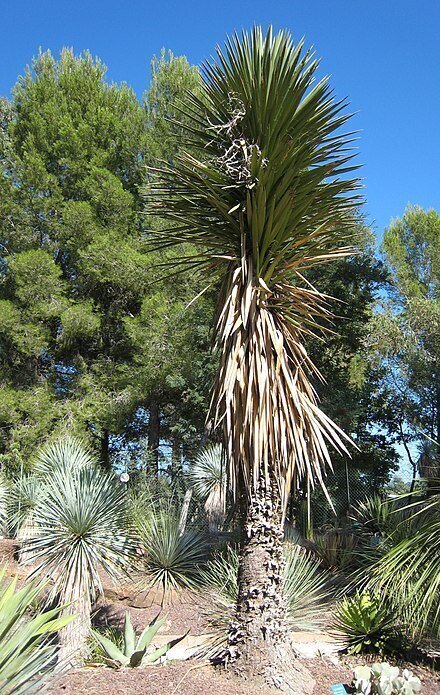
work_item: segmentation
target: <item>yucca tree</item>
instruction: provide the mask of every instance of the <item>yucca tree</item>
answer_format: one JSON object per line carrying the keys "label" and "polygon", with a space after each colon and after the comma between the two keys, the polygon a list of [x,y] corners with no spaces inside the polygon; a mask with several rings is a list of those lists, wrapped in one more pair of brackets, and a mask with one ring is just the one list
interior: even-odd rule
{"label": "yucca tree", "polygon": [[[224,51],[219,49],[217,62],[204,64],[202,94],[189,96],[185,109],[187,138],[174,162],[156,170],[156,180],[150,185],[148,211],[170,221],[156,242],[161,247],[188,242],[200,250],[182,261],[182,269],[204,270],[209,285],[218,281],[217,315],[214,330],[220,361],[212,395],[210,422],[221,431],[228,459],[230,488],[245,505],[236,618],[230,628],[228,658],[238,662],[237,668],[266,674],[278,681],[288,647],[283,626],[286,608],[282,593],[282,520],[292,482],[308,477],[321,483],[330,459],[329,449],[345,450],[343,434],[319,408],[312,382],[320,377],[305,351],[304,339],[317,333],[331,315],[327,298],[307,281],[307,269],[350,254],[349,240],[359,200],[355,192],[357,180],[346,175],[351,169],[350,135],[341,133],[347,119],[344,102],[334,100],[327,78],[315,82],[318,63],[313,53],[293,44],[288,32],[264,35],[259,27],[228,40]],[[304,694],[308,687],[302,675],[295,690]]]}
{"label": "yucca tree", "polygon": [[34,466],[44,478],[44,493],[34,509],[35,534],[27,541],[26,548],[27,557],[35,564],[31,577],[50,577],[52,581],[51,595],[63,606],[67,606],[66,613],[76,614],[77,618],[60,632],[61,657],[79,664],[87,654],[87,642],[91,621],[90,615],[93,601],[103,591],[100,573],[102,567],[114,580],[130,570],[135,552],[135,543],[125,531],[125,495],[115,478],[101,469],[92,455],[77,442],[69,439],[52,444],[40,454]]}

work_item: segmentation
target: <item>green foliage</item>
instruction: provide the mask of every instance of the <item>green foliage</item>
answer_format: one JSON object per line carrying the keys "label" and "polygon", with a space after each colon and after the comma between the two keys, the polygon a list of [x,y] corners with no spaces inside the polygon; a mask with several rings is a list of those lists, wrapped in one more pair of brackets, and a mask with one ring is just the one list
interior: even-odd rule
{"label": "green foliage", "polygon": [[438,638],[440,634],[440,494],[426,501],[412,506],[406,509],[409,514],[409,519],[400,525],[389,538],[379,558],[367,567],[366,572],[367,585],[374,591],[379,591],[393,606],[397,616],[415,642],[424,637]]}
{"label": "green foliage", "polygon": [[[145,430],[137,432],[132,423],[140,407],[147,409],[153,397],[167,410],[164,434],[181,440],[185,431],[190,442],[202,432],[208,376],[209,310],[182,311],[185,305],[201,289],[195,280],[179,287],[160,279],[162,255],[145,253],[144,226],[156,223],[143,217],[139,187],[147,175],[146,162],[151,163],[158,157],[170,158],[175,150],[165,132],[176,130],[167,119],[175,114],[176,102],[189,89],[198,87],[198,71],[184,59],[165,54],[153,63],[152,85],[145,97],[146,109],[128,86],[108,83],[105,66],[87,52],[76,57],[71,50],[63,50],[57,60],[50,52],[40,53],[15,87],[12,102],[2,101],[1,212],[0,218],[1,254],[0,308],[3,320],[0,329],[0,461],[12,473],[28,462],[34,450],[52,435],[58,436],[67,422],[70,430],[87,437],[108,468],[112,434],[121,436],[116,445],[124,448],[124,439],[145,435]],[[154,318],[147,313],[153,302],[161,306]],[[154,353],[166,336],[170,349]],[[146,325],[149,331],[145,339],[137,339]],[[138,336],[130,329],[139,321]],[[179,336],[174,349],[171,345],[173,335]]]}
{"label": "green foliage", "polygon": [[225,458],[222,446],[218,444],[211,444],[206,447],[199,453],[190,467],[189,472],[189,483],[193,488],[195,493],[201,500],[206,501],[213,492],[219,491],[225,495],[225,489],[226,472],[225,468],[226,464]]}
{"label": "green foliage", "polygon": [[6,695],[12,695],[12,693],[41,692],[42,684],[55,667],[57,660],[58,649],[52,638],[54,634],[72,620],[75,616],[59,617],[60,608],[38,613],[32,617],[28,614],[45,585],[30,583],[16,590],[17,579],[12,580],[9,585],[4,581],[6,568],[0,569],[0,691]]}
{"label": "green foliage", "polygon": [[43,472],[45,484],[43,493],[35,507],[33,518],[35,525],[33,536],[27,541],[26,554],[36,565],[32,572],[33,576],[53,576],[52,595],[60,592],[65,602],[71,602],[74,596],[84,592],[92,597],[103,591],[98,567],[102,567],[112,576],[120,576],[121,572],[127,572],[131,566],[130,558],[134,555],[134,544],[125,531],[125,501],[120,486],[113,477],[98,468],[95,460],[76,442],[68,440],[54,443],[41,453],[35,467]]}
{"label": "green foliage", "polygon": [[175,645],[185,638],[186,634],[181,637],[171,640],[161,647],[148,651],[151,644],[156,634],[167,618],[166,614],[160,621],[159,616],[143,630],[140,636],[136,640],[136,634],[132,624],[130,615],[127,611],[125,615],[123,634],[123,642],[121,646],[99,632],[93,629],[92,634],[94,638],[104,651],[111,665],[136,667],[150,663],[151,664],[156,662],[162,657]]}
{"label": "green foliage", "polygon": [[421,680],[406,668],[400,673],[400,668],[391,666],[386,662],[381,663],[374,663],[371,667],[365,666],[360,666],[354,669],[354,675],[353,684],[355,688],[355,692],[364,695],[396,695],[400,694],[410,695],[420,692],[422,687]]}
{"label": "green foliage", "polygon": [[181,534],[179,528],[179,515],[170,508],[153,508],[144,517],[137,520],[136,529],[145,555],[144,560],[144,567],[149,577],[150,585],[161,589],[165,600],[171,590],[178,590],[183,588],[196,589],[201,586],[201,570],[208,557],[208,546],[204,536],[200,531],[189,529]]}
{"label": "green foliage", "polygon": [[439,244],[440,216],[436,211],[423,209],[417,206],[407,208],[402,218],[395,219],[384,234],[383,248],[390,276],[389,293],[381,311],[372,318],[368,342],[370,362],[380,378],[378,396],[386,416],[385,421],[389,430],[406,448],[415,476],[418,468],[417,458],[411,452],[410,442],[416,442],[422,454],[425,442],[430,441],[434,448],[428,475],[421,465],[420,475],[432,478],[440,477],[438,446],[440,439],[440,300],[440,257]]}
{"label": "green foliage", "polygon": [[185,108],[186,93],[200,91],[201,84],[200,73],[197,67],[190,65],[185,57],[176,57],[169,51],[167,52],[163,50],[159,57],[155,56],[151,63],[152,82],[145,98],[149,128],[148,127],[148,153],[154,165],[160,160],[171,160],[177,155],[179,138],[182,134],[182,130],[177,121],[186,121],[185,113],[180,110]]}
{"label": "green foliage", "polygon": [[[77,57],[69,50],[63,50],[58,61],[48,52],[40,54],[15,87],[8,133],[10,140],[10,158],[1,173],[6,195],[2,253],[4,280],[0,287],[0,300],[7,303],[7,321],[0,336],[1,379],[13,392],[18,424],[2,417],[3,450],[7,456],[14,442],[28,459],[32,449],[53,431],[55,423],[65,419],[84,432],[91,427],[99,437],[101,428],[108,426],[102,405],[114,390],[123,390],[117,364],[127,343],[121,329],[121,313],[136,309],[139,292],[144,291],[148,263],[141,253],[138,186],[142,177],[142,156],[145,149],[146,116],[134,93],[125,85],[109,85],[105,79],[105,67],[86,53]],[[44,386],[48,396],[44,409],[39,409],[35,396]],[[26,429],[21,426],[26,417],[25,408],[35,402]],[[40,432],[32,422],[37,414],[46,420]],[[84,390],[93,374],[95,388],[84,398]],[[120,416],[113,411],[109,419]],[[102,369],[105,363],[113,368]]]}
{"label": "green foliage", "polygon": [[352,569],[356,559],[356,552],[358,544],[358,538],[352,533],[341,530],[328,530],[323,533],[314,535],[315,551],[323,566],[329,569],[345,571]]}
{"label": "green foliage", "polygon": [[352,517],[360,526],[360,533],[387,535],[394,530],[396,526],[402,519],[398,512],[395,505],[389,500],[385,500],[378,495],[371,495],[360,502],[353,508]]}
{"label": "green foliage", "polygon": [[396,634],[394,614],[379,594],[372,594],[368,592],[356,592],[353,596],[343,598],[334,611],[334,619],[333,624],[337,631],[342,636],[350,654],[363,653],[375,653],[382,654],[395,652],[398,646]]}

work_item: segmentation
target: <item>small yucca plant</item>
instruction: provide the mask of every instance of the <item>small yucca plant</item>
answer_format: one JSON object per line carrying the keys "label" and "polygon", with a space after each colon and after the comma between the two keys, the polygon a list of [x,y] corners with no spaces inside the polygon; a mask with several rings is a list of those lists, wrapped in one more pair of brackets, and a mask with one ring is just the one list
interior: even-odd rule
{"label": "small yucca plant", "polygon": [[19,478],[12,483],[9,497],[7,505],[8,509],[8,523],[10,533],[20,541],[25,541],[28,537],[32,535],[34,526],[33,517],[34,510],[42,496],[43,488],[42,480],[36,475],[32,473],[28,473]]}
{"label": "small yucca plant", "polygon": [[166,620],[166,615],[159,621],[158,616],[146,627],[138,638],[137,637],[128,611],[125,616],[123,635],[123,642],[122,649],[114,642],[97,631],[92,629],[93,637],[104,651],[109,660],[110,665],[117,666],[126,666],[135,667],[143,665],[155,663],[162,657],[175,645],[184,639],[187,633],[181,637],[171,640],[159,648],[148,651],[154,637]]}
{"label": "small yucca plant", "polygon": [[227,494],[226,473],[226,459],[224,450],[220,444],[211,444],[201,451],[190,468],[189,475],[190,484],[193,488],[196,495],[204,504],[204,508],[209,522],[210,530],[215,531],[222,527],[224,523],[226,515],[226,498]]}
{"label": "small yucca plant", "polygon": [[72,660],[80,661],[87,655],[87,639],[90,627],[90,616],[92,601],[103,591],[99,568],[105,569],[108,574],[115,579],[130,570],[135,549],[134,540],[125,532],[125,501],[123,493],[115,478],[100,469],[91,455],[81,449],[78,443],[73,448],[69,439],[64,450],[62,442],[51,446],[41,458],[44,471],[44,494],[34,510],[35,533],[26,544],[27,555],[36,565],[31,576],[50,576],[53,581],[51,597],[68,606],[67,610],[79,614],[78,620],[61,632],[60,638],[64,649],[63,656],[69,654]]}
{"label": "small yucca plant", "polygon": [[201,567],[206,563],[208,552],[207,542],[203,534],[196,530],[188,529],[182,534],[179,529],[179,517],[170,509],[154,509],[142,519],[138,520],[136,529],[145,553],[145,568],[150,580],[150,585],[162,589],[164,601],[172,590],[177,591],[183,588],[196,589],[201,586]]}

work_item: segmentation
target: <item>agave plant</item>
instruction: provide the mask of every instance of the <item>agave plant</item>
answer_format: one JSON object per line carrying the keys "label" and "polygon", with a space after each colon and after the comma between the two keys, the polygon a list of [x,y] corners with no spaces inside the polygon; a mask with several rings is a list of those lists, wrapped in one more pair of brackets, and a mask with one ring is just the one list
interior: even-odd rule
{"label": "agave plant", "polygon": [[208,548],[204,535],[200,531],[188,529],[182,535],[179,528],[179,516],[169,508],[163,509],[153,509],[137,522],[136,530],[145,553],[144,564],[150,580],[150,585],[160,588],[163,593],[163,599],[167,601],[170,591],[177,591],[183,588],[194,589],[198,588],[201,583],[200,571],[202,566],[207,562]]}
{"label": "agave plant", "polygon": [[209,522],[210,530],[214,531],[223,526],[226,514],[226,481],[225,458],[222,446],[218,444],[211,444],[201,451],[196,458],[189,471],[189,478],[190,484],[193,488],[195,493],[204,503],[205,511]]}
{"label": "agave plant", "polygon": [[45,585],[30,583],[17,590],[16,586],[17,580],[13,579],[9,584],[4,582],[6,567],[0,569],[0,690],[3,695],[12,695],[12,693],[41,692],[42,685],[57,664],[58,648],[53,639],[54,634],[67,625],[75,616],[59,617],[60,608],[42,612],[38,612],[31,617],[29,614]]}
{"label": "agave plant", "polygon": [[158,617],[144,629],[140,636],[136,640],[136,634],[131,619],[130,615],[127,611],[124,622],[123,639],[122,650],[116,644],[96,630],[92,630],[92,635],[104,651],[110,661],[110,665],[135,667],[143,665],[155,663],[169,651],[174,646],[184,639],[186,635],[171,640],[161,647],[148,651],[154,637],[167,618],[166,614],[160,621]]}
{"label": "agave plant", "polygon": [[378,594],[372,594],[366,591],[362,592],[357,591],[353,596],[344,598],[337,606],[334,612],[333,624],[336,630],[343,638],[349,653],[353,654],[360,653],[375,653],[382,654],[395,652],[399,644],[396,626],[396,620],[394,612],[384,599]]}
{"label": "agave plant", "polygon": [[[286,660],[279,656],[288,648],[283,631],[284,602],[278,599],[282,566],[283,513],[293,479],[322,480],[330,461],[329,446],[345,452],[344,434],[319,408],[312,382],[321,378],[305,351],[304,340],[317,332],[331,316],[327,298],[306,280],[307,269],[352,253],[347,241],[355,228],[358,181],[344,175],[353,168],[342,128],[347,119],[343,102],[335,101],[326,78],[313,84],[319,64],[311,52],[293,44],[287,32],[263,34],[258,26],[250,33],[227,40],[225,51],[218,50],[218,62],[205,64],[200,95],[189,95],[185,107],[185,141],[174,161],[159,168],[149,190],[148,212],[162,217],[165,222],[156,237],[156,248],[185,243],[193,255],[182,258],[182,269],[205,271],[207,285],[218,287],[215,335],[220,361],[212,392],[210,422],[220,432],[227,456],[232,494],[243,501],[245,552],[240,554],[241,569],[236,618],[230,632],[230,659],[243,657],[244,667],[252,671],[255,658],[271,680],[278,668],[285,670]],[[310,689],[302,675],[296,680],[303,693]]]}
{"label": "agave plant", "polygon": [[[45,492],[34,512],[36,531],[26,544],[27,556],[36,564],[31,576],[50,576],[53,582],[51,597],[56,597],[61,604],[69,606],[68,612],[78,614],[78,619],[61,631],[60,638],[63,648],[63,657],[68,654],[72,661],[81,661],[87,653],[87,638],[90,627],[90,613],[93,600],[103,591],[99,569],[103,568],[112,578],[118,578],[129,571],[134,553],[134,542],[124,530],[125,516],[125,500],[121,490],[114,478],[97,467],[94,460],[83,452],[75,452],[69,442],[65,452],[61,444],[51,452],[63,452],[63,456],[55,460],[55,465],[45,479]],[[73,451],[74,455],[71,460],[67,453]],[[81,466],[74,465],[81,460]]]}

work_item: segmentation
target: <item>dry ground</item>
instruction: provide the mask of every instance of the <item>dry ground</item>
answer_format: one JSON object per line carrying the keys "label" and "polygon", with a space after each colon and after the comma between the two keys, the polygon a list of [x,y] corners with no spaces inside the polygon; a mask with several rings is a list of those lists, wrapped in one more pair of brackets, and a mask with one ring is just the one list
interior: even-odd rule
{"label": "dry ground", "polygon": [[[248,682],[236,679],[231,673],[194,660],[187,660],[143,668],[114,670],[103,666],[88,667],[71,671],[52,685],[48,692],[52,695],[188,695],[268,695],[275,692],[257,681]],[[189,628],[191,636],[207,633],[207,623],[203,611],[211,606],[210,596],[205,593],[197,595],[186,593],[174,597],[165,607],[161,606],[161,595],[146,591],[141,591],[139,586],[128,585],[115,588],[104,576],[106,598],[101,600],[95,610],[95,622],[102,624],[108,624],[121,627],[126,610],[130,610],[133,622],[138,630],[142,628],[162,610],[169,615],[160,633],[172,635],[184,634]],[[339,664],[332,663],[328,657],[307,659],[306,665],[314,677],[316,684],[314,695],[329,695],[331,685],[337,683],[350,684],[354,666],[359,660],[341,657]],[[18,545],[9,540],[0,540],[0,568],[6,562],[8,566],[7,576],[11,577],[18,573],[21,582],[25,577],[28,570],[22,566],[18,567],[14,557]],[[440,695],[440,677],[429,669],[410,665],[409,667],[424,681],[421,695]]]}

